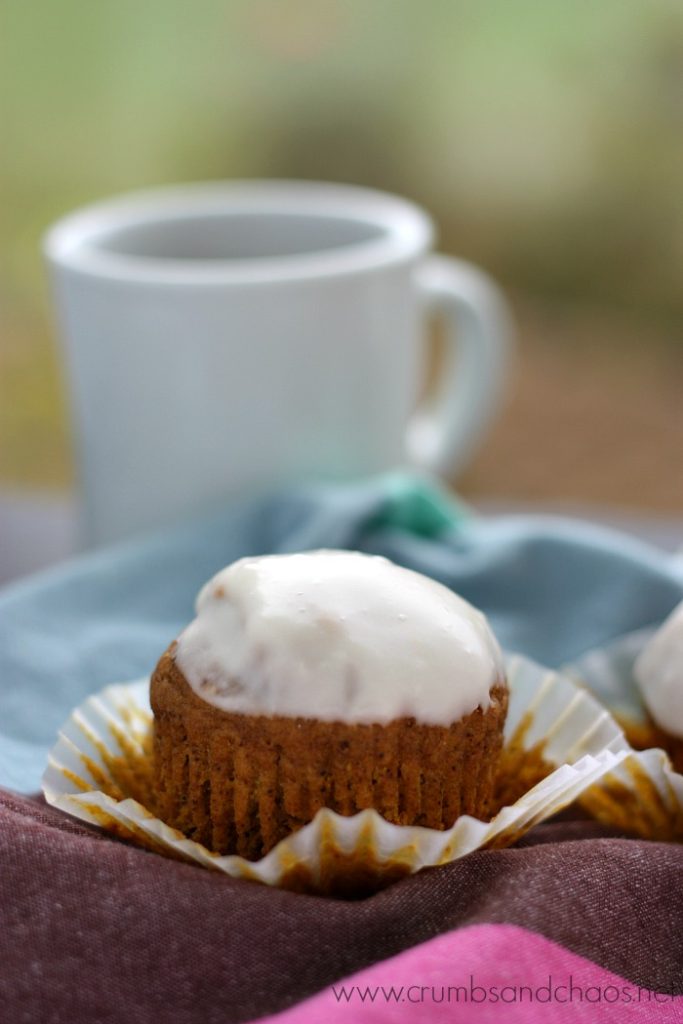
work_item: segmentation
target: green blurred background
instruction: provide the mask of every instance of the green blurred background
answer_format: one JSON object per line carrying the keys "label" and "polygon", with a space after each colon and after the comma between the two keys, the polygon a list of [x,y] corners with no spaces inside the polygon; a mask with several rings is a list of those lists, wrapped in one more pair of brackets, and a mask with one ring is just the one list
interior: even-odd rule
{"label": "green blurred background", "polygon": [[513,302],[519,325],[519,348],[505,409],[484,447],[457,486],[468,495],[533,500],[582,500],[683,512],[683,5],[680,0],[536,0],[197,0],[196,4],[177,0],[61,0],[54,4],[0,1],[0,487],[66,488],[73,482],[66,412],[38,242],[45,227],[65,211],[110,193],[166,182],[227,177],[269,176],[332,179],[366,184],[405,194],[430,208],[441,228],[441,248],[479,262],[502,281]]}

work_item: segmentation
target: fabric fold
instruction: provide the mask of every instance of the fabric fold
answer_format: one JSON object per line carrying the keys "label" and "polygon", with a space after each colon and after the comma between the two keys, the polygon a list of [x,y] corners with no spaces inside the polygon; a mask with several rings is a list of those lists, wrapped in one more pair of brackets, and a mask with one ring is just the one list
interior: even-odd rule
{"label": "fabric fold", "polygon": [[[278,1012],[357,972],[443,934],[474,925],[513,925],[536,933],[633,984],[657,991],[683,995],[683,964],[680,957],[680,923],[683,918],[683,890],[680,885],[681,848],[673,845],[615,838],[613,832],[588,821],[559,822],[538,827],[514,849],[476,852],[457,862],[412,876],[365,900],[350,902],[295,894],[221,876],[110,839],[29,798],[0,793],[0,991],[7,1020],[42,1020],[47,1006],[52,1020],[88,1024],[125,1020],[132,1024],[173,1018],[174,1024],[231,1024]],[[511,946],[509,961],[515,963],[516,949]]]}

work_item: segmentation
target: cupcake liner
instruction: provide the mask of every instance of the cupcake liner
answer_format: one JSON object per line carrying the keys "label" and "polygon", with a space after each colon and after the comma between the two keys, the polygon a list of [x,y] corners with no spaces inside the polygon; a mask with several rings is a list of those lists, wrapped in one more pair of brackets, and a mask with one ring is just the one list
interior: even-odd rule
{"label": "cupcake liner", "polygon": [[605,706],[627,723],[645,723],[647,716],[633,672],[634,663],[640,652],[654,634],[654,628],[648,628],[625,634],[608,644],[584,653],[580,658],[564,667],[562,671],[576,682],[589,688]]}
{"label": "cupcake liner", "polygon": [[662,733],[651,722],[644,706],[633,670],[636,659],[655,632],[654,628],[647,628],[623,635],[608,645],[587,652],[574,662],[564,667],[561,671],[579,685],[586,687],[610,710],[623,728],[627,739],[637,749],[603,780],[599,789],[588,791],[582,799],[583,805],[599,820],[650,839],[683,841],[683,775],[675,770],[666,751],[660,747]]}
{"label": "cupcake liner", "polygon": [[60,733],[43,777],[43,792],[49,804],[137,844],[236,877],[297,890],[341,895],[367,893],[424,867],[445,864],[479,848],[509,846],[533,826],[589,792],[601,793],[601,781],[614,776],[631,751],[615,721],[586,690],[576,686],[569,678],[514,655],[507,662],[510,697],[496,814],[488,823],[462,815],[448,831],[392,825],[371,809],[347,818],[325,808],[306,826],[283,840],[262,859],[253,863],[235,855],[220,856],[168,826],[154,815],[150,754],[152,718],[148,698],[148,680],[110,686],[75,709]]}

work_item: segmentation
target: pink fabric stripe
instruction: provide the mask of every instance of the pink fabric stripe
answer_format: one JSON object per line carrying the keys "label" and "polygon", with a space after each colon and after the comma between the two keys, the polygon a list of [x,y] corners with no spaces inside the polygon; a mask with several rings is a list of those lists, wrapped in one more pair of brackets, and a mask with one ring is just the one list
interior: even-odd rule
{"label": "pink fabric stripe", "polygon": [[[456,1024],[565,1024],[602,1024],[608,1022],[651,1024],[672,1024],[683,1021],[683,995],[673,999],[660,993],[658,998],[629,982],[540,935],[516,926],[484,924],[468,927],[436,937],[387,960],[379,962],[282,1013],[262,1020],[278,1024],[331,1024],[335,1022],[379,1024],[390,1022]],[[470,990],[470,977],[477,988],[472,990],[479,1001],[456,1001],[455,985]],[[377,993],[373,1003],[369,994],[362,999],[358,992]],[[352,996],[348,1002],[341,994],[342,988]],[[398,999],[382,993],[392,988]],[[450,985],[453,990],[449,1004],[447,992]],[[533,994],[519,990],[526,985]],[[570,1001],[570,982],[574,990]],[[494,987],[499,999],[494,1001]]]}

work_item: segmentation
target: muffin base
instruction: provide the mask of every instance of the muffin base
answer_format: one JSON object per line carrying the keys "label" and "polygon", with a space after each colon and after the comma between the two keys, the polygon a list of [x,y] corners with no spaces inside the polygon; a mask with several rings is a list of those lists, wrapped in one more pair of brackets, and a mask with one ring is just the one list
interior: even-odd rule
{"label": "muffin base", "polygon": [[392,824],[447,829],[463,814],[487,819],[499,760],[508,695],[504,682],[492,687],[490,708],[475,711],[449,726],[426,725],[408,717],[384,725],[325,722],[314,719],[259,716],[229,713],[208,703],[194,692],[174,661],[174,644],[159,661],[151,680],[150,696],[154,717],[154,766],[157,812],[163,821],[219,854],[235,853],[254,861],[265,854],[283,838],[307,824],[323,806],[345,816],[371,807]]}

